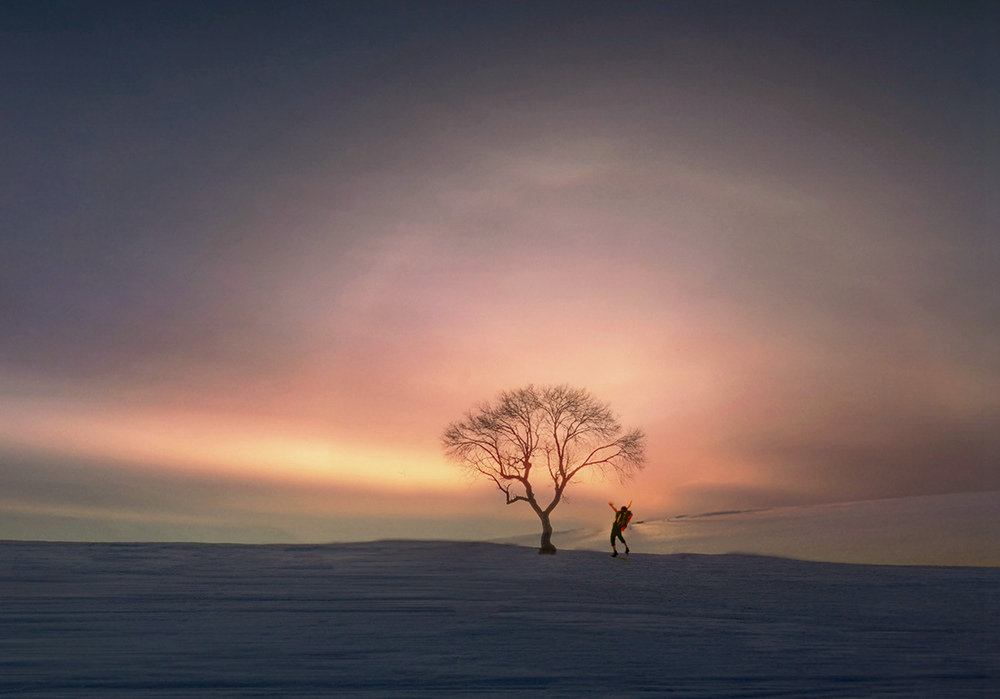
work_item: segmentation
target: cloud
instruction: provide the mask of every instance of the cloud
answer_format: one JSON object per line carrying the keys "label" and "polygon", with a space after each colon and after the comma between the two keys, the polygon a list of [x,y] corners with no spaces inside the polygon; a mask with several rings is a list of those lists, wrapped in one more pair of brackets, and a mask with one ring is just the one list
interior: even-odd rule
{"label": "cloud", "polygon": [[[930,19],[917,9],[901,21],[880,10],[710,7],[680,9],[640,3],[627,8],[397,8],[388,14],[324,8],[250,12],[185,22],[161,24],[156,10],[138,12],[142,41],[109,22],[83,20],[65,48],[56,29],[10,40],[37,84],[18,76],[18,115],[0,136],[14,144],[0,174],[9,235],[0,244],[0,411],[14,415],[25,402],[48,405],[50,426],[66,411],[119,416],[118,447],[156,430],[130,431],[135,413],[168,423],[179,414],[206,416],[205,423],[245,420],[246,434],[307,433],[323,443],[360,445],[369,453],[409,453],[431,473],[440,429],[476,401],[529,382],[585,385],[648,431],[657,463],[644,477],[665,507],[679,492],[780,500],[994,487],[1000,277],[983,183],[984,84],[976,59],[978,31],[960,10]],[[54,430],[14,444],[49,451],[60,434]],[[248,437],[233,454],[260,444]]]}

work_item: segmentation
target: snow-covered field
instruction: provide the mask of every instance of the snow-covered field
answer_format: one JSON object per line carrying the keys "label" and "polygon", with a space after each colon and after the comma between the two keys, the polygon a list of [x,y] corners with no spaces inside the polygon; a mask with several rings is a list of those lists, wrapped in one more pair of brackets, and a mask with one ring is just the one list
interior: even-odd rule
{"label": "snow-covered field", "polygon": [[627,562],[596,552],[563,550],[556,556],[540,556],[531,548],[482,543],[394,542],[316,546],[253,546],[178,544],[71,544],[0,542],[0,696],[49,697],[563,696],[780,697],[996,697],[1000,689],[1000,568],[846,565],[740,555],[660,555],[634,553]]}

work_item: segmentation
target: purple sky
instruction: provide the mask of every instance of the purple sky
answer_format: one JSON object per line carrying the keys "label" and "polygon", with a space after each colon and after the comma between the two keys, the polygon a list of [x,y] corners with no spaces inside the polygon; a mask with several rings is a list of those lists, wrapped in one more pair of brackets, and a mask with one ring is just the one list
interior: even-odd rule
{"label": "purple sky", "polygon": [[649,466],[634,484],[587,483],[556,514],[556,526],[603,526],[607,499],[634,499],[645,518],[703,510],[1000,489],[1000,178],[997,15],[986,3],[448,3],[36,2],[0,9],[0,186],[0,538],[187,538],[221,540],[325,540],[396,536],[497,537],[535,524],[483,484],[470,484],[442,457],[439,440],[446,424],[504,388],[566,382],[588,388],[648,435]]}

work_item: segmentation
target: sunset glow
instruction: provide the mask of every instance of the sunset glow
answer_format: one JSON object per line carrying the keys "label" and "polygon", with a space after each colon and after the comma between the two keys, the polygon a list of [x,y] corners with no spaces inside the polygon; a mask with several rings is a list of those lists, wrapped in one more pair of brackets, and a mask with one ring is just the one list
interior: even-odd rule
{"label": "sunset glow", "polygon": [[[533,530],[530,515],[507,508],[486,483],[468,483],[440,452],[443,427],[498,391],[533,383],[584,386],[648,436],[648,466],[634,484],[584,483],[556,515],[557,526],[604,525],[607,498],[633,499],[642,518],[718,508],[800,504],[1000,489],[1000,254],[997,243],[995,115],[984,96],[997,68],[976,14],[962,10],[898,17],[875,2],[835,10],[811,3],[755,8],[739,3],[684,6],[641,2],[524,5],[390,4],[378,12],[361,3],[126,9],[17,10],[1,36],[13,104],[5,108],[0,398],[0,538],[219,538],[233,540],[348,540],[371,535],[472,537]],[[137,528],[108,533],[111,520],[134,520]]]}

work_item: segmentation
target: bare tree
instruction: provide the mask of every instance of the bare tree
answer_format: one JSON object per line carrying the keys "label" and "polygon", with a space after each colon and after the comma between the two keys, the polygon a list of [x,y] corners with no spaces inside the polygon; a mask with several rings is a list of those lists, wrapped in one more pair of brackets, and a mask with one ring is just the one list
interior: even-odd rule
{"label": "bare tree", "polygon": [[[585,390],[564,385],[537,387],[531,386],[500,393],[494,403],[483,403],[466,413],[463,420],[448,425],[443,436],[444,454],[464,469],[492,480],[505,495],[506,503],[527,502],[540,519],[542,526],[540,553],[557,553],[551,541],[552,527],[550,517],[571,481],[589,471],[606,475],[614,472],[623,483],[632,478],[644,467],[645,436],[639,428],[626,432],[608,405],[599,401]],[[552,496],[547,504],[539,501],[539,487]]]}

